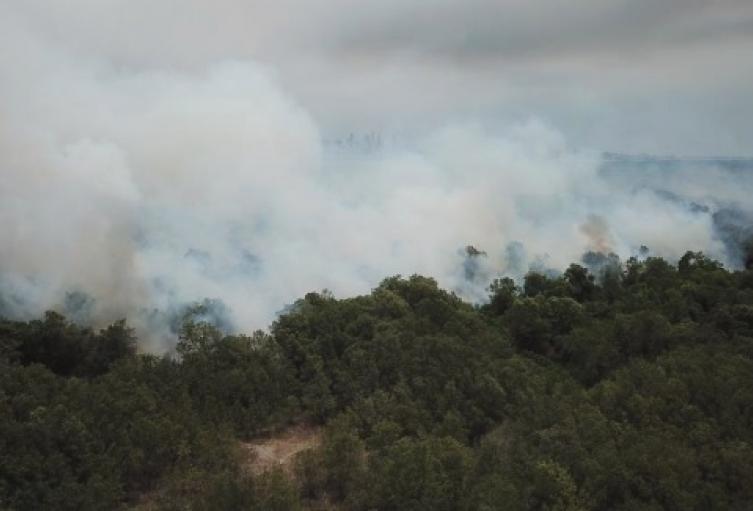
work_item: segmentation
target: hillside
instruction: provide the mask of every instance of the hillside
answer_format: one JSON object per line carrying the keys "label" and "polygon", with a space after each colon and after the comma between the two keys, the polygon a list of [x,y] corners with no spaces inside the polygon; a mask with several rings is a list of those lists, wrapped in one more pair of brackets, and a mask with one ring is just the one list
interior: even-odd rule
{"label": "hillside", "polygon": [[506,278],[491,282],[488,303],[477,307],[438,287],[433,279],[420,276],[387,278],[368,295],[338,300],[326,292],[306,294],[273,323],[268,332],[229,335],[208,323],[187,317],[174,353],[160,356],[139,353],[137,340],[124,320],[97,332],[52,312],[35,321],[0,321],[0,510],[186,509],[521,510],[662,509],[675,510],[748,509],[753,498],[753,270],[730,271],[699,253],[688,252],[677,264],[657,258],[627,260],[591,254],[588,267],[574,263],[559,277],[529,272],[521,286]]}

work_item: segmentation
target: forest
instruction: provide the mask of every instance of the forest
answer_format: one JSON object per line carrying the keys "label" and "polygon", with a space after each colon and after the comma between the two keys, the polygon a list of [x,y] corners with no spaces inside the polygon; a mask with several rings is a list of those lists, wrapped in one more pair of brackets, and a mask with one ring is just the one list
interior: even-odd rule
{"label": "forest", "polygon": [[[502,277],[490,283],[486,304],[469,304],[425,276],[387,277],[368,295],[339,299],[328,292],[309,293],[289,307],[267,330],[233,335],[206,321],[201,302],[184,315],[175,351],[159,356],[142,352],[126,319],[97,330],[52,312],[32,321],[0,320],[0,510],[359,510],[402,511],[425,510],[749,510],[753,499],[753,270],[731,271],[699,252],[687,252],[677,263],[655,257],[620,259],[592,252],[560,274],[529,272],[521,283]],[[246,471],[238,445],[297,425],[321,428],[321,441],[296,455],[290,470],[272,469],[259,474]]]}

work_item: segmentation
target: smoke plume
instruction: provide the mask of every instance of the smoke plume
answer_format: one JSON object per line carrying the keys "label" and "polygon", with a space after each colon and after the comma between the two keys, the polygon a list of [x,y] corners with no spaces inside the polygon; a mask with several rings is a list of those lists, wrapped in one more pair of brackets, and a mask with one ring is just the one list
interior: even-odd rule
{"label": "smoke plume", "polygon": [[370,127],[350,126],[365,142],[338,132],[332,119],[323,120],[302,85],[291,86],[273,64],[216,48],[187,65],[176,53],[147,61],[122,50],[128,46],[106,38],[102,54],[85,50],[48,26],[50,12],[41,15],[31,2],[31,13],[4,7],[7,16],[0,16],[0,250],[0,316],[30,317],[52,307],[79,321],[103,322],[127,316],[156,350],[166,348],[175,331],[174,319],[194,310],[229,330],[264,328],[284,306],[309,291],[327,288],[340,297],[366,292],[388,274],[428,274],[470,300],[483,300],[489,280],[502,274],[518,278],[531,268],[561,269],[588,251],[629,257],[646,245],[657,255],[678,259],[686,249],[701,250],[733,267],[742,267],[741,239],[750,232],[752,177],[716,161],[687,164],[605,158],[598,148],[574,144],[542,114],[492,122],[483,116],[447,114],[443,119],[371,135]]}

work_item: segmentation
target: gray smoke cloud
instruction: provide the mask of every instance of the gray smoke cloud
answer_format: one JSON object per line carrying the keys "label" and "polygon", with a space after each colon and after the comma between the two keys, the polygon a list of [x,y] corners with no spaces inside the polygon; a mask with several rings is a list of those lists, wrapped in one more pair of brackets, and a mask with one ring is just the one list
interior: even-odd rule
{"label": "gray smoke cloud", "polygon": [[[636,117],[623,85],[611,76],[587,104],[573,99],[578,86],[596,81],[604,54],[627,56],[640,49],[652,55],[642,66],[625,71],[644,79],[644,108],[687,77],[689,51],[710,71],[714,48],[748,48],[751,11],[746,2],[719,2],[712,13],[699,2],[640,3],[639,16],[629,16],[623,2],[586,2],[563,18],[539,15],[522,2],[438,2],[430,17],[422,3],[365,2],[357,14],[352,3],[314,1],[304,6],[290,2],[83,2],[61,4],[35,1],[0,3],[0,279],[0,314],[24,318],[53,307],[79,319],[98,322],[128,316],[155,350],[164,349],[174,336],[174,319],[195,309],[229,329],[265,328],[279,310],[308,291],[327,288],[340,297],[366,292],[389,274],[426,273],[470,300],[484,300],[487,281],[501,274],[519,277],[530,268],[561,269],[589,251],[630,256],[646,244],[654,254],[676,259],[687,249],[702,250],[732,266],[742,265],[735,238],[746,233],[751,173],[727,168],[720,161],[689,163],[603,159],[601,149],[653,148],[640,140],[663,140],[663,148],[689,147],[712,130],[721,133],[702,147],[717,152],[739,151],[750,139],[723,107],[713,111],[719,123],[683,134],[686,119],[708,114],[706,107],[679,116],[663,111],[680,132],[667,133]],[[640,122],[647,133],[620,145],[626,134],[620,129],[603,139],[578,126],[597,111],[601,129],[624,114],[626,126]],[[682,110],[700,96],[717,94],[705,76],[680,91],[675,107]],[[740,94],[750,71],[737,69],[727,83],[729,102]],[[628,28],[610,33],[609,27],[626,20],[654,35],[637,39]],[[676,77],[653,72],[668,54],[677,59]],[[565,76],[560,91],[547,98],[551,79]],[[585,119],[572,119],[569,108],[584,106]],[[552,37],[549,44],[534,36],[544,27]]]}

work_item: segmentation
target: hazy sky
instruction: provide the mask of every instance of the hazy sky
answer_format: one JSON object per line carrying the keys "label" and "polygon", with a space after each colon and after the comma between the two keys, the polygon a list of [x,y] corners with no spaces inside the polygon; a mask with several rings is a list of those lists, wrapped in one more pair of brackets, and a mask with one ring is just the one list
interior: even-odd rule
{"label": "hazy sky", "polygon": [[[304,1],[202,0],[161,1],[147,0],[2,0],[4,24],[46,42],[73,59],[92,59],[113,69],[200,72],[218,61],[249,58],[267,67],[285,90],[309,112],[323,128],[325,135],[374,130],[386,133],[414,133],[451,120],[473,119],[492,124],[536,116],[550,123],[573,144],[602,150],[689,154],[753,154],[753,3],[749,0],[380,0],[308,0]],[[8,48],[4,49],[22,57],[23,47]]]}
{"label": "hazy sky", "polygon": [[[327,288],[342,297],[367,292],[388,275],[424,273],[469,300],[485,300],[487,283],[501,274],[520,278],[529,268],[561,270],[588,250],[612,251],[626,259],[648,244],[654,254],[676,260],[687,250],[702,250],[732,266],[742,264],[728,238],[750,229],[752,178],[713,167],[676,173],[622,174],[607,180],[599,169],[601,151],[690,155],[753,155],[753,2],[677,0],[408,1],[278,0],[264,3],[245,0],[0,0],[0,275],[0,314],[29,318],[51,308],[71,313],[68,292],[79,291],[93,299],[85,315],[97,324],[126,316],[158,350],[175,338],[161,333],[171,315],[196,299],[219,298],[231,309],[231,322],[244,331],[267,326],[278,311],[307,292]],[[336,150],[322,141],[350,134],[376,132],[392,142],[376,154]],[[469,265],[464,249],[469,243],[488,254]]]}

